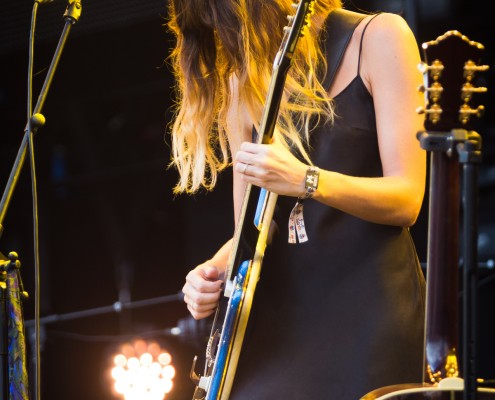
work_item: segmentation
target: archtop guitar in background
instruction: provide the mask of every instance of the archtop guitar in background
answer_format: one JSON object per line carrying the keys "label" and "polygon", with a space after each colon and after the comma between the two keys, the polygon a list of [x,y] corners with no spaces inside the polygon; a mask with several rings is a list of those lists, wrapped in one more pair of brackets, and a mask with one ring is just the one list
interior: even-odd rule
{"label": "archtop guitar in background", "polygon": [[[195,357],[191,371],[191,377],[196,386],[193,396],[193,400],[203,399],[208,400],[227,400],[230,395],[255,290],[259,277],[270,226],[278,195],[248,184],[245,192],[243,202],[233,239],[232,250],[225,275],[221,298],[215,314],[204,360],[204,374],[198,375],[195,371],[197,357]],[[257,136],[257,143],[270,144],[276,124],[287,75],[298,40],[303,34],[313,8],[313,0],[299,0],[299,4],[293,4],[295,14],[288,16],[288,24],[284,29],[283,39],[273,64],[272,75]]]}
{"label": "archtop guitar in background", "polygon": [[[419,89],[425,93],[426,106],[417,110],[425,115],[425,131],[417,134],[422,148],[429,152],[430,168],[428,246],[426,277],[427,284],[426,297],[426,319],[423,382],[401,383],[377,389],[365,395],[361,400],[452,400],[495,399],[495,389],[478,385],[474,364],[474,349],[464,348],[464,368],[460,367],[459,338],[459,248],[461,199],[460,176],[462,164],[479,161],[481,144],[481,137],[471,129],[473,120],[482,115],[485,108],[477,103],[477,95],[486,91],[486,87],[476,87],[476,79],[479,74],[487,70],[488,66],[478,65],[484,45],[471,41],[458,31],[452,30],[434,40],[423,44],[424,61],[419,67],[424,76],[425,84]],[[466,158],[465,151],[468,147],[472,150]],[[464,241],[468,240],[468,235],[464,235]],[[464,213],[472,211],[464,208]]]}

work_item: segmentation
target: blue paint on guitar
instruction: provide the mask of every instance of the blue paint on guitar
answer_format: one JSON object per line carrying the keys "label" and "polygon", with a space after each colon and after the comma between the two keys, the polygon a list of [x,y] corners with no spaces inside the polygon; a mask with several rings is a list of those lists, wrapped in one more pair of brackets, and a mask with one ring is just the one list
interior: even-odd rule
{"label": "blue paint on guitar", "polygon": [[227,367],[228,357],[230,353],[229,347],[233,342],[232,338],[235,334],[239,312],[244,296],[246,279],[252,261],[244,261],[240,266],[235,280],[235,284],[230,298],[220,339],[218,346],[216,357],[215,366],[212,372],[210,385],[205,400],[214,400],[218,398],[222,385],[224,373]]}
{"label": "blue paint on guitar", "polygon": [[265,201],[267,197],[267,190],[263,188],[261,188],[258,202],[255,214],[254,221],[255,226],[259,228],[261,224],[262,217],[266,201]]}

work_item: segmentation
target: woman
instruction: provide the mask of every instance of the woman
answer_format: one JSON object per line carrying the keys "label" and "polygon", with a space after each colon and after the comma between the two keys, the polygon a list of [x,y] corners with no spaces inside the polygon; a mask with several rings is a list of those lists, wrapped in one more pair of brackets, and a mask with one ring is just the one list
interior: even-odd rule
{"label": "woman", "polygon": [[[179,89],[179,100],[173,127],[173,163],[181,175],[175,191],[193,193],[202,187],[212,190],[219,172],[232,164],[234,208],[238,217],[246,184],[252,184],[278,194],[274,233],[267,248],[230,399],[322,399],[355,400],[376,388],[392,384],[421,381],[423,364],[424,280],[408,228],[415,223],[424,197],[426,161],[415,134],[422,129],[422,121],[415,111],[423,99],[416,89],[423,80],[417,69],[420,57],[414,36],[402,17],[392,14],[365,15],[354,32],[330,87],[321,84],[329,60],[339,55],[325,53],[322,46],[328,14],[343,6],[339,0],[316,1],[309,32],[299,40],[287,81],[273,143],[266,145],[252,142],[252,127],[258,126],[276,52],[282,40],[282,29],[291,10],[290,0],[172,0],[170,27],[178,39],[172,58]],[[183,289],[185,302],[194,319],[209,317],[217,307],[230,248],[229,240],[214,256],[188,273]],[[305,232],[300,232],[299,243],[289,243],[288,222],[298,198],[311,198],[304,201]]]}

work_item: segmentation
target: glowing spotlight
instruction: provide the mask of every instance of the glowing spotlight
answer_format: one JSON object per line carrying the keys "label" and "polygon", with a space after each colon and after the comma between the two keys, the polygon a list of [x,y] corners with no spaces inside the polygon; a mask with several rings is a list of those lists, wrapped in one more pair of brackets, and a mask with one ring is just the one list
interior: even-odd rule
{"label": "glowing spotlight", "polygon": [[172,363],[172,356],[165,350],[161,349],[159,345],[155,342],[148,343],[143,340],[139,339],[132,343],[127,343],[122,345],[118,354],[113,356],[113,364],[110,370],[110,375],[113,380],[113,391],[115,395],[127,400],[163,400],[173,387],[173,379],[175,375],[175,369]]}

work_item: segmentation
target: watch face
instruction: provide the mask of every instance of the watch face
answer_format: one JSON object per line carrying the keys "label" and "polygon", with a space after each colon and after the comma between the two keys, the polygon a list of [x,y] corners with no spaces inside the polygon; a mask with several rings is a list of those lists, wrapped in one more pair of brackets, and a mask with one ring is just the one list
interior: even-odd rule
{"label": "watch face", "polygon": [[316,167],[309,167],[306,173],[305,183],[305,187],[307,190],[312,192],[316,190],[318,186],[319,174],[318,168]]}

